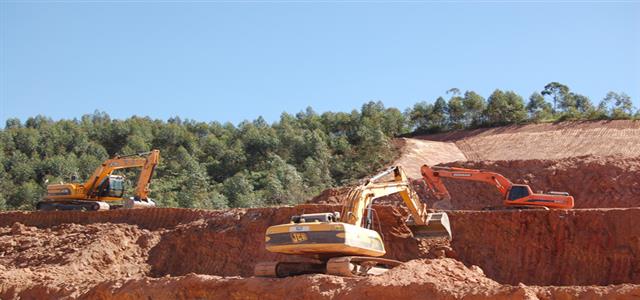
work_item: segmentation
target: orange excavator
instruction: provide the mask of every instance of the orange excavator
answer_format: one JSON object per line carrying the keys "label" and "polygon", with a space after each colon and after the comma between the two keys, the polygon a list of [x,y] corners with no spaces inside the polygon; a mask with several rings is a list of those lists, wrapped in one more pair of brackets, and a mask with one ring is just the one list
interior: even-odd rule
{"label": "orange excavator", "polygon": [[508,179],[502,175],[494,172],[482,170],[451,167],[430,167],[424,164],[421,168],[421,172],[428,189],[434,196],[440,200],[450,200],[451,196],[440,178],[481,182],[494,186],[502,194],[504,202],[504,207],[492,207],[484,208],[489,210],[502,209],[551,209],[570,209],[574,207],[574,198],[565,192],[560,192],[534,193],[529,185],[521,184],[514,184]]}
{"label": "orange excavator", "polygon": [[[114,157],[103,162],[94,172],[85,183],[64,183],[48,185],[44,199],[36,204],[36,209],[45,211],[56,210],[89,210],[93,211],[120,208],[138,208],[155,207],[154,201],[148,197],[150,191],[149,186],[152,176],[159,159],[159,150],[153,150],[149,152]],[[115,170],[137,168],[141,169],[135,191],[134,196],[127,199],[123,199],[125,188],[125,176],[112,174]]]}

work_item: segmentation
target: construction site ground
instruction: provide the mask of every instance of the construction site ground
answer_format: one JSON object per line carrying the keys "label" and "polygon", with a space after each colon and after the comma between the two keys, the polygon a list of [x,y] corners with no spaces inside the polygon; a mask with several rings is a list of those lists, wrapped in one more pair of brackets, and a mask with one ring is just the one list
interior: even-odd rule
{"label": "construction site ground", "polygon": [[[398,140],[400,157],[394,162],[404,167],[424,201],[433,207],[446,210],[451,218],[453,241],[413,239],[405,223],[408,212],[396,196],[381,199],[375,207],[389,258],[406,262],[382,275],[351,278],[317,274],[278,279],[252,277],[254,264],[261,261],[296,259],[270,253],[264,249],[264,234],[267,226],[289,222],[290,215],[340,210],[339,201],[346,188],[327,190],[301,206],[218,210],[160,208],[98,212],[0,212],[0,299],[422,299],[640,299],[640,122],[628,121],[606,122],[571,122],[514,126],[423,136]],[[537,210],[481,211],[483,207],[501,205],[501,196],[489,186],[476,183],[445,181],[452,195],[452,201],[434,201],[428,197],[419,179],[419,167],[425,163],[488,169],[502,173],[515,182],[530,184],[534,190],[567,191],[575,197],[576,208],[572,210]]]}

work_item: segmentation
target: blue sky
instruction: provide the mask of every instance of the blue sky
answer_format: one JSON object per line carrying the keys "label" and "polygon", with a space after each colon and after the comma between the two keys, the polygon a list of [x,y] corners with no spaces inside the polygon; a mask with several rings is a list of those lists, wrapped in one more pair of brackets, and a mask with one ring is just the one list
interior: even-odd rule
{"label": "blue sky", "polygon": [[25,118],[41,114],[55,118],[76,118],[96,110],[105,111],[115,118],[143,115],[164,119],[175,116],[203,121],[237,122],[262,116],[275,122],[283,111],[295,113],[311,105],[316,111],[349,111],[371,100],[381,100],[388,106],[404,109],[419,101],[433,101],[451,87],[473,90],[486,97],[496,88],[513,90],[527,97],[551,81],[558,81],[597,102],[610,90],[627,93],[640,107],[640,3],[620,2],[405,2],[242,2],[179,2],[59,1],[0,1],[0,128],[9,117]]}

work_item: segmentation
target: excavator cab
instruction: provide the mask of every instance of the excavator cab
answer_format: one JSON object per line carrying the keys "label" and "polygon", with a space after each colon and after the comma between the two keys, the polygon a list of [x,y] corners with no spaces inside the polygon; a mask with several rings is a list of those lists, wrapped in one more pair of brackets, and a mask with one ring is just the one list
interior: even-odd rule
{"label": "excavator cab", "polygon": [[513,184],[507,196],[507,201],[513,201],[521,199],[526,197],[532,194],[532,191],[531,191],[529,186],[525,185],[523,185]]}
{"label": "excavator cab", "polygon": [[111,197],[122,198],[125,188],[125,180],[124,176],[120,175],[108,175],[102,182],[97,189],[99,197]]}

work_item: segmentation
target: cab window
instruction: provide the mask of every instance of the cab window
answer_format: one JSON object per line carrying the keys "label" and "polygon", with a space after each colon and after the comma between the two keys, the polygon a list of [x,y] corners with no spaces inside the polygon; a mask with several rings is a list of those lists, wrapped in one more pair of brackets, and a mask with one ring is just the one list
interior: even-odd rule
{"label": "cab window", "polygon": [[512,201],[520,199],[529,195],[529,191],[527,187],[525,186],[512,186],[512,187],[508,195],[508,196],[507,200]]}
{"label": "cab window", "polygon": [[124,179],[120,177],[111,177],[110,175],[109,182],[109,187],[108,196],[111,197],[116,197],[120,198],[123,196],[124,190]]}

